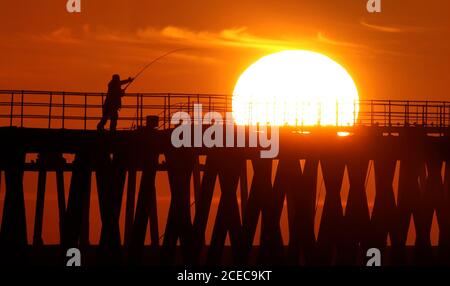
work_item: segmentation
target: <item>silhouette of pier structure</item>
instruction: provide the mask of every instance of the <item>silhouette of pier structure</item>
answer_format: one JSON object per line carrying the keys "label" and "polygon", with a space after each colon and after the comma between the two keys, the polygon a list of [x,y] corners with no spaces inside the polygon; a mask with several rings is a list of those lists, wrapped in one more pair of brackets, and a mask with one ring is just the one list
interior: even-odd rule
{"label": "silhouette of pier structure", "polygon": [[[412,217],[415,226],[414,263],[448,263],[450,255],[450,102],[412,101],[358,101],[359,113],[352,126],[326,127],[291,126],[280,128],[280,153],[275,159],[260,159],[259,148],[173,148],[170,139],[171,129],[170,116],[177,111],[193,112],[193,104],[202,103],[205,111],[225,112],[231,110],[231,97],[217,95],[167,94],[128,94],[121,113],[122,129],[114,133],[94,131],[96,123],[100,118],[103,94],[21,91],[0,91],[0,118],[1,122],[0,165],[6,188],[0,232],[0,257],[24,257],[43,247],[42,232],[47,172],[56,172],[60,243],[60,252],[71,247],[89,248],[89,213],[93,174],[96,181],[102,223],[98,255],[106,261],[141,263],[146,233],[149,226],[153,264],[188,264],[213,265],[222,263],[226,239],[229,234],[231,263],[246,264],[253,258],[255,236],[259,234],[256,263],[304,265],[346,265],[363,264],[366,249],[374,247],[390,252],[390,264],[403,263],[407,258],[406,238]],[[25,172],[38,172],[33,241],[27,240],[23,177]],[[159,230],[156,172],[167,172],[171,195],[168,217],[162,234]],[[325,192],[317,237],[315,231],[319,172],[322,176]],[[369,207],[367,197],[368,168],[374,172],[375,196],[373,207]],[[432,247],[430,236],[434,213],[439,227],[438,247]],[[282,212],[287,211],[288,231],[287,245],[283,240],[280,223]],[[221,192],[216,217],[211,217],[212,196],[215,191]],[[348,198],[343,205],[341,193],[345,171],[348,176]],[[69,195],[65,199],[64,172],[71,172]],[[119,215],[125,212],[124,241],[120,238]],[[213,221],[212,237],[207,246],[205,238],[208,221]],[[26,154],[39,154],[36,162],[25,162]],[[398,189],[394,190],[393,183],[398,168]],[[65,154],[75,155],[72,162],[65,161]],[[348,136],[337,136],[336,131],[351,132]],[[261,224],[260,233],[256,231],[259,220]],[[123,198],[127,207],[121,209]]]}

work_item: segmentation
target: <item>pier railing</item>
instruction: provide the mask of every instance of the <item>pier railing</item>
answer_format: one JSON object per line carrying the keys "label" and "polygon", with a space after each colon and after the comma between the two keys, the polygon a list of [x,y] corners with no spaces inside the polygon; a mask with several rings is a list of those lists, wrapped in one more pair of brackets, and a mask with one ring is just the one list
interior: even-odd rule
{"label": "pier railing", "polygon": [[[106,93],[43,91],[17,90],[0,90],[0,126],[32,127],[39,128],[95,129],[102,115],[102,105],[106,96]],[[345,127],[360,126],[399,127],[418,126],[440,128],[450,128],[450,102],[444,101],[371,100],[360,100],[344,104],[337,101],[335,111],[336,125]],[[170,121],[173,114],[180,111],[194,114],[194,104],[201,104],[203,114],[213,111],[220,113],[225,119],[225,113],[232,110],[232,95],[208,94],[159,93],[128,93],[123,97],[119,123],[119,129],[134,129],[145,125],[147,116],[159,116],[159,128],[166,129],[171,127]],[[353,114],[352,118],[344,123],[339,120],[342,108]],[[306,115],[299,111],[295,116],[295,125],[302,126]],[[324,112],[318,104],[317,109],[318,115]],[[322,125],[320,118],[315,125]],[[276,111],[283,113],[282,109]]]}

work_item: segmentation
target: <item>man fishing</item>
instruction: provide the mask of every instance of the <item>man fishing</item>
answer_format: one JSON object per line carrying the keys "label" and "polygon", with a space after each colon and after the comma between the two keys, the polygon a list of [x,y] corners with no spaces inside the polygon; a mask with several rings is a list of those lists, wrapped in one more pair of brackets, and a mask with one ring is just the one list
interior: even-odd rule
{"label": "man fishing", "polygon": [[131,83],[134,79],[130,77],[126,80],[120,80],[120,76],[118,74],[114,74],[111,80],[108,85],[108,90],[104,104],[103,103],[102,117],[100,121],[97,126],[97,130],[102,131],[104,130],[104,127],[109,118],[110,120],[110,131],[115,131],[117,126],[118,116],[118,112],[121,107],[121,98],[125,93],[125,89],[122,89],[122,85],[129,83]]}
{"label": "man fishing", "polygon": [[[118,118],[118,111],[121,106],[121,97],[124,96],[126,90],[136,78],[137,78],[147,69],[160,60],[169,55],[187,49],[185,48],[172,50],[156,58],[148,64],[143,67],[133,78],[130,77],[126,80],[121,81],[118,74],[113,75],[112,79],[108,85],[108,92],[105,101],[103,105],[103,113],[102,118],[98,124],[96,128],[100,131],[104,130],[104,127],[108,119],[110,119],[110,130],[115,132]],[[122,85],[127,84],[122,90]]]}

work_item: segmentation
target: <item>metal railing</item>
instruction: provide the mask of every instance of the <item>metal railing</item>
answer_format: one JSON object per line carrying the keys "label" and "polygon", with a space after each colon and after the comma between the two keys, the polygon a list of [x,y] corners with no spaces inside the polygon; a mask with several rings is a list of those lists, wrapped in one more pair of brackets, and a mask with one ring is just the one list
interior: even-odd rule
{"label": "metal railing", "polygon": [[[0,90],[0,126],[9,126],[43,128],[94,129],[102,114],[102,105],[106,96],[106,93],[72,92],[13,90]],[[335,125],[342,126],[368,126],[395,127],[416,126],[446,128],[450,126],[450,102],[444,101],[415,101],[393,100],[362,100],[343,104],[336,101],[335,116]],[[232,111],[232,95],[206,94],[160,93],[127,93],[122,100],[122,107],[120,112],[119,129],[134,129],[145,125],[145,117],[153,115],[159,117],[159,128],[166,129],[171,127],[170,122],[173,114],[180,111],[193,115],[195,104],[201,104],[203,114],[213,111],[220,113],[225,119],[225,113]],[[295,121],[293,125],[304,126],[307,115],[300,111],[295,116]],[[352,117],[344,122],[340,120],[343,108]],[[317,107],[320,114],[324,112],[320,103]],[[319,119],[314,125],[322,125],[319,115]],[[283,114],[283,110],[279,108],[276,112]],[[270,110],[270,102],[266,105]]]}
{"label": "metal railing", "polygon": [[[102,107],[107,93],[77,92],[41,91],[19,90],[0,90],[0,126],[11,126],[24,127],[47,128],[94,129],[102,116]],[[181,111],[193,114],[194,110],[194,104],[201,104],[204,112],[214,111],[224,113],[231,108],[231,98],[225,95],[203,94],[159,93],[128,93],[122,99],[119,121],[119,129],[134,129],[145,125],[146,116],[154,115],[159,117],[159,127],[163,129],[169,128],[171,116],[175,113]]]}

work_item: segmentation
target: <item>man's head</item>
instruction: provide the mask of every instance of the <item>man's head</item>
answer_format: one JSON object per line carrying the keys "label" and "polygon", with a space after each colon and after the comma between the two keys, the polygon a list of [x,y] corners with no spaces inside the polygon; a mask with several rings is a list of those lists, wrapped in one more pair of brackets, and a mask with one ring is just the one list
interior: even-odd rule
{"label": "man's head", "polygon": [[120,81],[120,75],[119,74],[115,74],[112,76],[112,80],[115,81]]}

